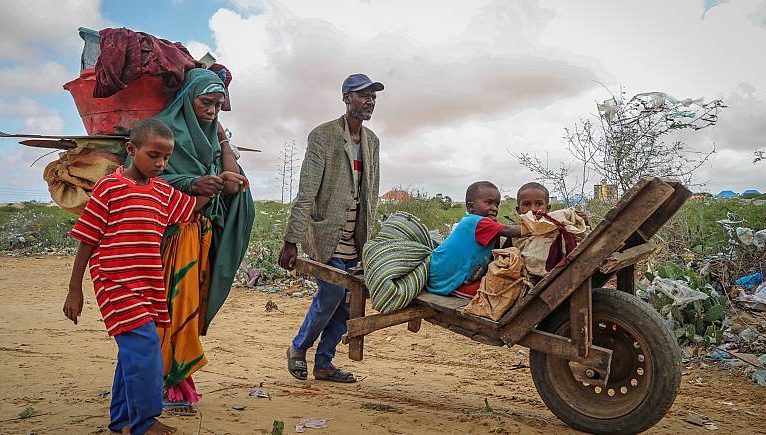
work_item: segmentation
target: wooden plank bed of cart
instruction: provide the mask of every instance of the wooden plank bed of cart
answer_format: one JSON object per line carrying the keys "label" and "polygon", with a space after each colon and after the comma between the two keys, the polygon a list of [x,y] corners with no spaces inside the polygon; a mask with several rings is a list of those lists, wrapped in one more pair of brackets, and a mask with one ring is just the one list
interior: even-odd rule
{"label": "wooden plank bed of cart", "polygon": [[[387,314],[365,314],[365,306],[368,295],[363,276],[355,275],[306,259],[299,259],[295,268],[299,271],[347,288],[350,306],[350,317],[344,343],[349,344],[349,358],[362,361],[365,335],[390,326],[407,323],[409,331],[418,332],[422,319],[487,345],[506,346],[522,345],[529,348],[531,372],[536,387],[543,400],[555,415],[573,428],[593,433],[636,433],[648,429],[666,414],[677,394],[681,375],[681,354],[674,336],[663,324],[663,320],[657,312],[634,296],[634,265],[655,250],[649,240],[679,208],[692,193],[678,182],[655,178],[644,178],[628,191],[608,213],[605,218],[571,254],[569,265],[552,270],[497,322],[461,313],[468,300],[459,298],[440,296],[424,292],[406,308]],[[616,274],[617,289],[600,288]]]}

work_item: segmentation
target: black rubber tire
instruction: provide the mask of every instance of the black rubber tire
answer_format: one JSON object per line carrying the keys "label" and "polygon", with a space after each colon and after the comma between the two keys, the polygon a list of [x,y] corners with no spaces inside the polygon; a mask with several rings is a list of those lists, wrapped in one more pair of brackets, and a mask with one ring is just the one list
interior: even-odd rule
{"label": "black rubber tire", "polygon": [[[615,380],[610,377],[607,387],[610,394],[607,398],[606,390],[583,384],[573,378],[570,371],[565,374],[562,368],[567,362],[559,358],[537,351],[530,352],[531,373],[536,388],[542,399],[554,415],[572,428],[590,433],[633,434],[647,430],[663,418],[673,404],[679,389],[681,378],[681,351],[674,336],[663,323],[662,317],[650,306],[633,295],[613,289],[593,289],[594,344],[606,347],[605,343],[612,343],[614,348],[620,347],[621,352],[612,355],[612,373],[621,372]],[[568,336],[569,312],[567,303],[537,326],[542,330]],[[638,384],[633,394],[628,386]],[[621,379],[629,384],[614,384]],[[630,342],[632,347],[625,348],[625,342]],[[632,374],[629,370],[637,371],[640,375]],[[614,365],[618,361],[622,369]]]}

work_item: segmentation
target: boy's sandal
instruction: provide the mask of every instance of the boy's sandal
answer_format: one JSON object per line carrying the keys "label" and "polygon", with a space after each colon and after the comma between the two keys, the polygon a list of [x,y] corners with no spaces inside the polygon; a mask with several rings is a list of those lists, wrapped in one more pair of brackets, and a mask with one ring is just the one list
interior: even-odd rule
{"label": "boy's sandal", "polygon": [[308,372],[307,371],[307,366],[305,356],[295,356],[292,352],[292,346],[289,346],[286,353],[287,357],[287,362],[288,370],[293,377],[300,380],[306,380]]}
{"label": "boy's sandal", "polygon": [[314,375],[315,379],[319,380],[335,382],[344,383],[352,383],[356,382],[356,378],[352,373],[342,368],[334,368],[334,371],[330,372],[327,374],[322,374],[321,371],[314,370]]}
{"label": "boy's sandal", "polygon": [[178,416],[194,416],[197,412],[196,408],[192,405],[181,405],[177,406],[169,406],[164,408],[164,412],[169,415]]}

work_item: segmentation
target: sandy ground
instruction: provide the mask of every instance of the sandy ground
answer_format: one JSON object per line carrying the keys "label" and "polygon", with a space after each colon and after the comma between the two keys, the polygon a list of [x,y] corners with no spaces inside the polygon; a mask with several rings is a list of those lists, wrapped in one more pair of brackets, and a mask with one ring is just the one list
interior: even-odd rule
{"label": "sandy ground", "polygon": [[[356,384],[342,385],[313,381],[302,383],[290,377],[285,368],[284,349],[299,325],[310,300],[236,288],[203,341],[210,363],[194,377],[203,395],[196,417],[170,417],[165,420],[188,434],[269,434],[274,420],[285,421],[285,434],[295,433],[295,423],[303,417],[329,417],[328,428],[307,430],[307,434],[573,433],[548,411],[535,390],[527,368],[510,370],[515,363],[527,363],[527,349],[484,346],[424,322],[419,334],[409,333],[404,325],[377,332],[367,337],[364,362],[349,361],[341,344],[336,362],[354,371],[362,379]],[[3,308],[0,328],[0,433],[61,433],[74,434],[107,433],[109,398],[99,395],[109,391],[115,362],[116,344],[105,334],[92,293],[86,291],[86,303],[81,323],[75,327],[61,313],[72,257],[13,258],[0,256],[0,298]],[[650,432],[655,433],[710,433],[683,420],[689,411],[704,415],[717,425],[719,433],[766,433],[766,389],[712,365],[702,368],[697,365],[686,370],[680,393],[670,413]],[[248,397],[248,393],[257,386],[270,393],[272,399]],[[270,298],[282,311],[265,312],[264,307]],[[17,415],[31,405],[34,415],[21,420]],[[490,415],[484,411],[485,398],[493,410]]]}

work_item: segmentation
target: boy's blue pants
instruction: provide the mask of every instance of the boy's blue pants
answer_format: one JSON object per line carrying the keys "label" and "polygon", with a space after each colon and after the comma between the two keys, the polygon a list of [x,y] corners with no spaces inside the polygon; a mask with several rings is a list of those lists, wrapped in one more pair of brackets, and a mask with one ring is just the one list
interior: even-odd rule
{"label": "boy's blue pants", "polygon": [[[335,355],[337,345],[341,342],[342,335],[347,331],[346,322],[349,318],[349,305],[346,301],[346,289],[317,279],[318,290],[310,306],[303,323],[292,343],[293,348],[304,353],[310,348],[321,334],[321,338],[317,347],[314,363],[315,369],[325,369],[333,367],[332,360]],[[343,270],[353,267],[358,263],[358,259],[350,260],[344,260],[332,257],[327,264],[333,267]]]}
{"label": "boy's blue pants", "polygon": [[132,435],[142,435],[156,422],[156,418],[162,413],[163,379],[161,350],[158,333],[154,322],[149,322],[135,329],[115,335],[118,348],[117,364],[113,382],[109,429],[118,433],[127,425]]}

